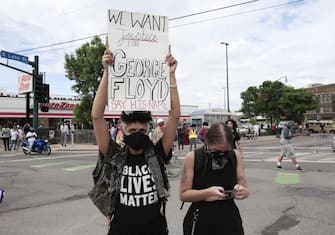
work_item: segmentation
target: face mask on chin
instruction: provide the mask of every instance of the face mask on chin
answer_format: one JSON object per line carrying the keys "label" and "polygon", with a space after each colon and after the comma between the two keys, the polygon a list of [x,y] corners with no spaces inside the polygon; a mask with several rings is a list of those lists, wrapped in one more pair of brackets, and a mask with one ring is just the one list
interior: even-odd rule
{"label": "face mask on chin", "polygon": [[129,135],[125,135],[123,140],[126,145],[127,145],[132,149],[137,150],[144,149],[148,147],[149,147],[150,141],[149,137],[146,135],[140,132],[136,132],[134,133]]}

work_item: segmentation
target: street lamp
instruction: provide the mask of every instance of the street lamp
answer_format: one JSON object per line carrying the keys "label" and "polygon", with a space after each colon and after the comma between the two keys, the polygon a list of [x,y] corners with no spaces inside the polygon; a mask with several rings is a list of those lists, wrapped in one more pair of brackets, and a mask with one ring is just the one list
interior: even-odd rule
{"label": "street lamp", "polygon": [[280,77],[275,81],[279,81],[284,78],[286,79],[284,80],[286,84],[288,82],[287,75],[285,75]]}
{"label": "street lamp", "polygon": [[229,85],[228,70],[228,45],[230,45],[226,42],[222,42],[219,44],[222,44],[226,46],[226,81],[227,85],[226,83],[227,93],[227,110],[229,114],[230,112],[229,97]]}
{"label": "street lamp", "polygon": [[222,87],[224,93],[223,102],[224,106],[223,104],[224,107],[224,110],[226,110],[226,87]]}
{"label": "street lamp", "polygon": [[[280,114],[279,110],[278,103],[279,98],[277,96],[276,103],[276,107],[277,117],[279,120],[280,122]],[[276,81],[280,81],[281,79],[285,79],[284,82],[286,83],[288,82],[287,75],[283,75],[285,76],[282,76],[275,80]],[[279,133],[277,133],[277,137],[279,137]]]}

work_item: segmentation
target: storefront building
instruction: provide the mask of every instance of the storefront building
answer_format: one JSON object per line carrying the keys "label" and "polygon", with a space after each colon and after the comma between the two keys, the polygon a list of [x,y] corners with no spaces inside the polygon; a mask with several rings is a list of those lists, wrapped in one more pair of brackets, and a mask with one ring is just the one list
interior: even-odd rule
{"label": "storefront building", "polygon": [[[73,112],[76,106],[80,103],[80,99],[65,97],[53,97],[48,104],[41,104],[48,107],[50,111],[46,112],[41,112],[40,105],[38,111],[38,127],[54,128],[56,129],[62,121],[66,121],[77,126],[74,128],[80,128],[79,124],[73,122],[74,116]],[[14,124],[23,125],[27,122],[26,117],[26,97],[23,95],[12,95],[0,94],[0,126],[6,125],[10,126]],[[198,108],[198,106],[188,105],[181,105],[181,111],[180,122],[191,122],[191,116],[190,114]],[[110,111],[106,109],[105,118],[107,121],[114,122],[118,119],[120,115],[120,111]],[[161,113],[154,112],[152,113],[154,121],[159,118],[167,118],[169,114]],[[30,108],[32,108],[33,100],[31,97],[30,102]],[[30,123],[32,123],[33,116],[30,113]]]}

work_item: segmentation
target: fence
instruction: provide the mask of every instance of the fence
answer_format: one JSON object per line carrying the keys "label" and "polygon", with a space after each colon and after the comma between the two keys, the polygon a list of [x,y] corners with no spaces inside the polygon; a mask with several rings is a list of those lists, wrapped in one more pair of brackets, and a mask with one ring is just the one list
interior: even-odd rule
{"label": "fence", "polygon": [[[70,132],[67,139],[68,144],[84,144],[88,143],[92,144],[96,144],[95,133],[94,135],[94,130],[90,129],[78,129],[72,132],[71,130]],[[60,130],[49,130],[46,132],[39,132],[39,137],[43,138],[47,138],[51,144],[59,144],[61,141],[61,134]]]}

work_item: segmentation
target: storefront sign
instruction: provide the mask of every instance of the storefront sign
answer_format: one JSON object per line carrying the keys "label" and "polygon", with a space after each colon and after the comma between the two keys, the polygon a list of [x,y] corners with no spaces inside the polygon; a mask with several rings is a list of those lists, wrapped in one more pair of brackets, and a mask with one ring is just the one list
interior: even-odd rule
{"label": "storefront sign", "polygon": [[31,75],[27,74],[23,74],[18,77],[18,94],[22,94],[30,92],[32,92],[33,88],[33,79]]}
{"label": "storefront sign", "polygon": [[59,103],[53,102],[49,103],[41,103],[40,106],[43,107],[48,107],[49,109],[64,110],[74,110],[74,108],[79,104],[75,104],[64,102]]}

